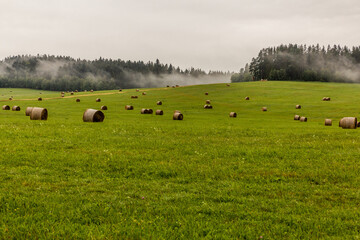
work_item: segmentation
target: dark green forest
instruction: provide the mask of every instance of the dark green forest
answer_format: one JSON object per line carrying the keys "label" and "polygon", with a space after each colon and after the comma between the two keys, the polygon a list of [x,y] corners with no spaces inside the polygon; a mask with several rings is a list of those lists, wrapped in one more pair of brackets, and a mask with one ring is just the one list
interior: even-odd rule
{"label": "dark green forest", "polygon": [[350,49],[346,46],[342,47],[338,45],[323,47],[318,44],[309,46],[293,44],[281,45],[277,47],[271,47],[262,49],[259,53],[257,57],[252,59],[251,63],[242,68],[239,73],[235,73],[231,77],[232,82],[252,81],[264,79],[273,80],[315,81],[328,82],[360,82],[360,47],[354,47]]}
{"label": "dark green forest", "polygon": [[21,56],[12,56],[0,61],[0,87],[27,88],[62,91],[65,90],[101,90],[123,88],[148,87],[159,87],[168,84],[172,85],[179,84],[190,84],[196,80],[207,79],[215,77],[223,79],[225,78],[229,79],[231,74],[229,72],[213,71],[206,72],[200,69],[191,68],[183,70],[170,64],[163,64],[158,59],[154,62],[130,61],[106,59],[100,58],[92,61],[88,60],[76,59],[65,56],[41,55],[33,56],[23,55]]}

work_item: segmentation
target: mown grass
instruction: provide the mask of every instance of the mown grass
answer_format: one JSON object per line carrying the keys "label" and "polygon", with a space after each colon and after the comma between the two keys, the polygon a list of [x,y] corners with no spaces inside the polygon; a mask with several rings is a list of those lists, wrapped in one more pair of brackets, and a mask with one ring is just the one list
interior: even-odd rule
{"label": "mown grass", "polygon": [[[2,152],[0,156],[0,238],[143,239],[194,239],[198,238],[223,239],[274,239],[325,238],[350,239],[359,238],[360,171],[358,162],[360,151],[358,130],[344,130],[337,126],[339,119],[346,116],[358,116],[357,100],[360,96],[360,85],[327,83],[263,82],[232,84],[229,88],[224,84],[193,86],[176,88],[140,89],[148,94],[144,96],[134,90],[76,93],[73,98],[58,98],[61,93],[19,89],[0,89],[2,103],[21,106],[21,112],[0,111],[0,142]],[[103,123],[82,123],[82,114],[86,108],[98,108],[102,105],[108,106]],[[47,121],[31,121],[24,114],[26,106],[46,107],[50,113]],[[164,110],[164,116],[140,115],[142,107]],[[172,121],[173,110],[182,110],[184,121]],[[307,124],[292,120],[296,113],[309,118]],[[213,109],[202,109],[206,99],[212,100]],[[333,127],[324,127],[324,118],[333,118]],[[238,113],[238,118],[228,118],[230,110]],[[135,110],[127,111],[123,108],[127,104],[134,105]],[[39,91],[44,98],[55,98],[38,102]],[[330,102],[321,101],[324,96],[332,97]],[[303,109],[295,110],[295,104],[301,104]],[[130,95],[139,95],[139,99],[130,99]],[[96,104],[95,97],[100,97],[103,101]],[[74,101],[80,94],[81,98],[80,104]],[[15,96],[13,101],[7,101],[9,95]],[[268,107],[268,112],[260,111],[263,106]],[[155,105],[158,100],[163,102],[162,106]],[[251,101],[245,101],[244,96],[249,96]]]}

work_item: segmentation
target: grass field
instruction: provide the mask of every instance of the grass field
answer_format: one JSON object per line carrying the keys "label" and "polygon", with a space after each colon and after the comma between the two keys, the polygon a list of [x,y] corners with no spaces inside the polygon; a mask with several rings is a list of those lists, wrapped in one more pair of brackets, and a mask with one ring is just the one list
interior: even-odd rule
{"label": "grass field", "polygon": [[[122,91],[83,92],[61,98],[59,92],[17,89],[0,89],[2,104],[19,105],[21,112],[0,110],[0,239],[13,238],[122,239],[195,239],[199,238],[220,239],[316,239],[320,238],[353,239],[360,238],[360,164],[360,131],[338,128],[338,121],[343,117],[359,115],[360,84],[277,82],[232,83],[229,88],[224,84],[204,85],[175,88],[141,89],[140,94],[131,89]],[[86,108],[98,109],[103,105],[108,106],[103,123],[83,123],[82,115]],[[24,115],[27,106],[47,107],[49,115],[48,121],[32,121]],[[164,116],[140,115],[141,108],[163,109]],[[180,110],[184,115],[184,121],[172,121],[173,110]],[[295,114],[308,117],[307,123],[292,120]],[[325,118],[333,119],[333,127],[324,127]],[[207,99],[211,100],[212,109],[202,109]],[[136,109],[128,112],[123,108],[130,103]],[[231,111],[237,112],[238,118],[228,118]],[[322,97],[332,97],[329,102],[322,101]],[[139,95],[139,99],[131,99],[130,95]],[[295,104],[301,104],[302,109],[295,109]],[[158,100],[163,102],[162,106],[155,105]],[[267,112],[260,111],[263,106],[268,108]],[[251,101],[244,101],[245,96],[249,96]],[[35,100],[41,96],[44,100],[40,102]],[[102,102],[94,102],[98,96]],[[15,98],[11,101],[6,100],[11,96]],[[75,103],[77,97],[82,101]],[[140,95],[145,90],[147,95]]]}

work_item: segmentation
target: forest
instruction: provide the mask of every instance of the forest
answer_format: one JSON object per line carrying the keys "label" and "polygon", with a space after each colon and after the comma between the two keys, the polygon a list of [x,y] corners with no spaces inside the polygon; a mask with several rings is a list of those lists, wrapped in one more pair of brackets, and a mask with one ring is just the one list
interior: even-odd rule
{"label": "forest", "polygon": [[101,90],[121,88],[150,87],[159,87],[164,84],[177,84],[180,78],[182,83],[189,81],[190,84],[195,79],[218,77],[229,79],[231,75],[229,72],[215,71],[206,72],[200,69],[191,68],[183,70],[170,64],[163,64],[157,58],[155,62],[132,61],[116,60],[100,58],[95,60],[88,60],[76,59],[66,56],[42,55],[33,56],[29,55],[7,57],[0,62],[0,88],[27,88],[59,91],[68,90]]}
{"label": "forest", "polygon": [[259,53],[257,57],[252,59],[250,64],[246,64],[245,68],[241,68],[239,72],[232,75],[230,80],[233,82],[254,81],[263,79],[274,80],[312,81],[331,82],[360,82],[360,47],[354,47],[350,48],[346,46],[342,47],[338,45],[324,47],[318,44],[309,46],[293,44],[276,46],[262,49]]}

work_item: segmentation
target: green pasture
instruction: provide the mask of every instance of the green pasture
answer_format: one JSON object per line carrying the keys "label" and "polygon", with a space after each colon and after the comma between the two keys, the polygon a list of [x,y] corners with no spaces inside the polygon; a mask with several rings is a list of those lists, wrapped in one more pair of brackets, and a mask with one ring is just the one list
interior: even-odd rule
{"label": "green pasture", "polygon": [[[0,239],[7,239],[245,239],[360,239],[360,130],[340,129],[337,124],[342,117],[359,117],[360,84],[278,82],[244,83],[203,85],[174,88],[140,89],[139,93],[132,89],[74,93],[74,97],[67,93],[61,99],[60,92],[20,89],[0,89],[0,105],[21,106],[20,112],[0,110]],[[99,109],[106,104],[105,119],[103,123],[84,123],[81,117],[87,108]],[[48,121],[32,121],[24,114],[27,106],[48,108]],[[142,108],[163,109],[164,116],[139,114]],[[184,121],[172,121],[173,110],[180,110],[184,116]],[[308,122],[304,123],[292,120],[295,114],[308,117]],[[333,119],[333,127],[323,126],[326,118]],[[203,109],[206,100],[211,100],[212,109]],[[233,110],[239,115],[236,119],[228,116]],[[127,104],[135,106],[133,111],[124,110]],[[330,102],[322,101],[322,97],[332,97]],[[130,99],[131,95],[138,95],[139,99]],[[295,104],[300,104],[303,108],[295,109]],[[101,102],[95,102],[95,98],[101,98]],[[160,100],[163,106],[155,105]],[[265,106],[268,112],[260,111]],[[44,101],[36,101],[41,96]],[[74,102],[79,97],[81,102]]]}

